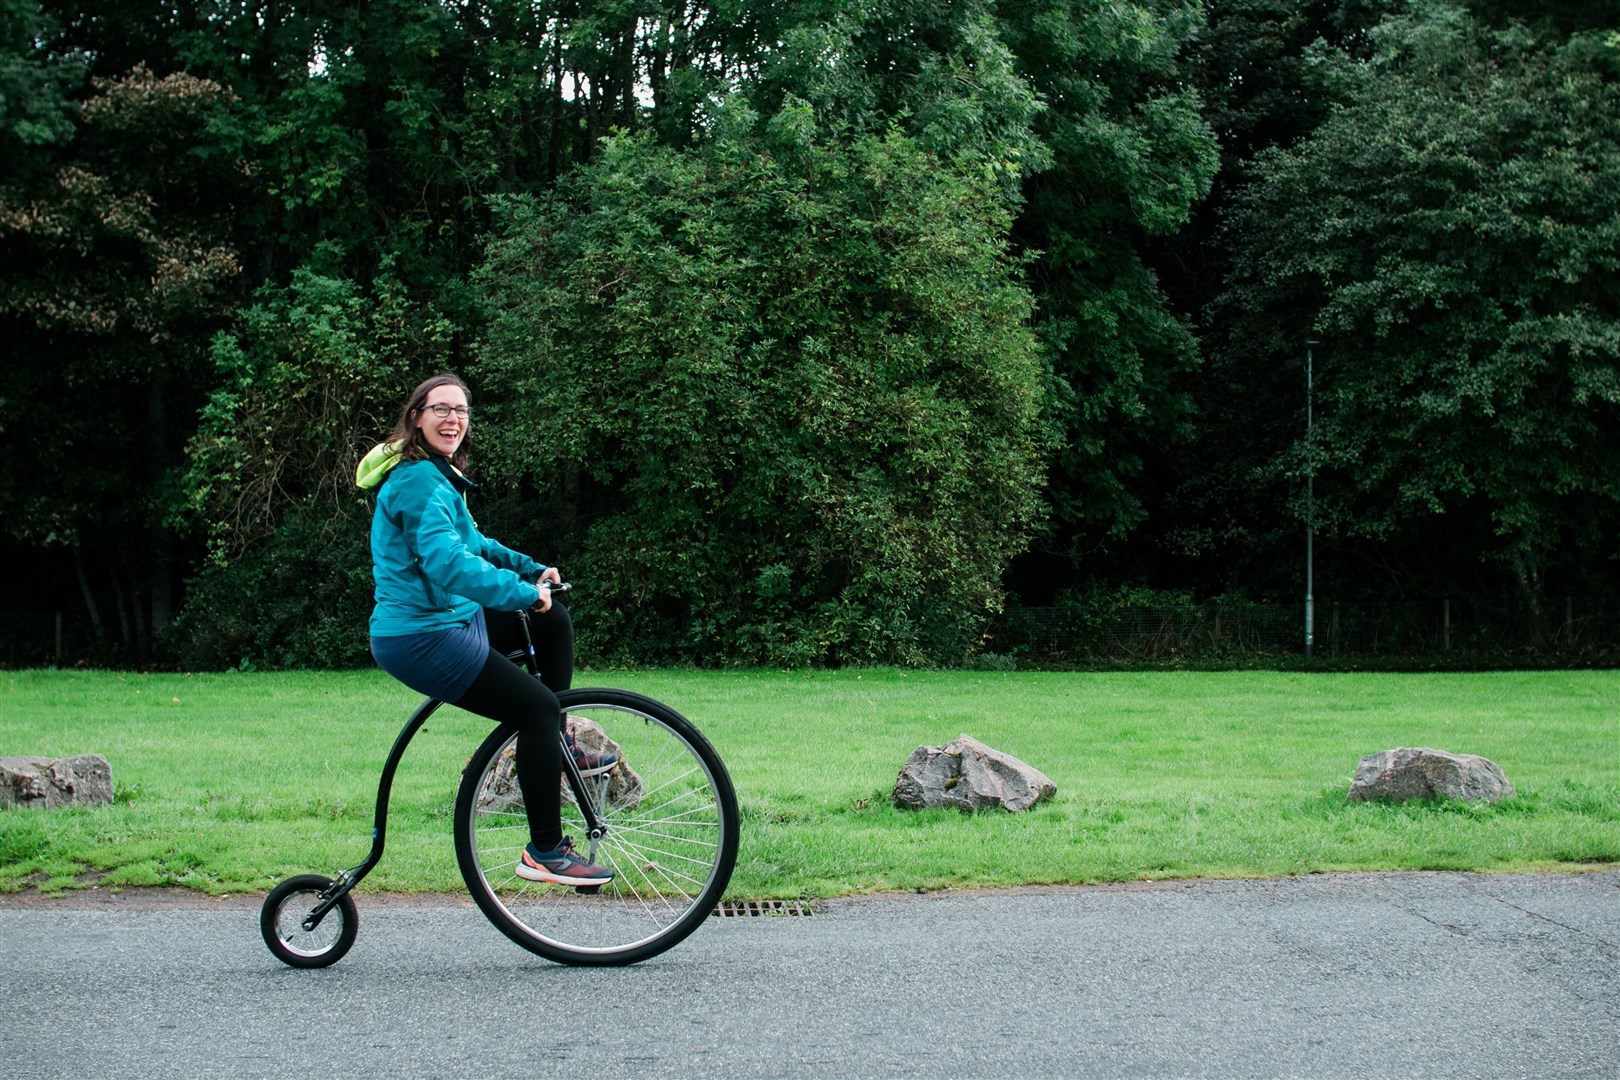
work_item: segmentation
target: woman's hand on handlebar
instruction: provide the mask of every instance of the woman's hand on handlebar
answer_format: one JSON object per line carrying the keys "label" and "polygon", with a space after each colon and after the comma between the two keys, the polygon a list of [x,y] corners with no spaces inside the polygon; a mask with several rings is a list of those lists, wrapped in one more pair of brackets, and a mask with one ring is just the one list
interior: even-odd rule
{"label": "woman's hand on handlebar", "polygon": [[545,568],[536,583],[540,593],[539,601],[534,605],[535,609],[541,613],[547,612],[551,605],[553,594],[566,591],[572,586],[562,581],[560,571],[555,566]]}

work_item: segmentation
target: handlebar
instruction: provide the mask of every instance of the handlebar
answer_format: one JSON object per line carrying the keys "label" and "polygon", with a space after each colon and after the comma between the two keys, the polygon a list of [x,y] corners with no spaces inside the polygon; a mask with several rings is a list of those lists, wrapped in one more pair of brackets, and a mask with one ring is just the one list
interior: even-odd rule
{"label": "handlebar", "polygon": [[[543,590],[545,594],[554,598],[572,589],[572,584],[566,581],[560,582],[543,581],[537,583],[537,587]],[[541,605],[538,602],[535,606],[535,610],[539,609]],[[527,610],[523,614],[527,616]]]}

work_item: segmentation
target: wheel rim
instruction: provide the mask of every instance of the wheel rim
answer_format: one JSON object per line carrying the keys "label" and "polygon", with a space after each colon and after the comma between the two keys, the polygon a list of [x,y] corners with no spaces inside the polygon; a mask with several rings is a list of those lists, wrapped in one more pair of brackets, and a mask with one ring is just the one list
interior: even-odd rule
{"label": "wheel rim", "polygon": [[511,759],[516,735],[501,746],[479,780],[469,827],[479,872],[490,895],[521,931],[544,943],[576,953],[607,955],[629,951],[658,939],[686,920],[701,918],[728,839],[714,775],[684,737],[654,715],[619,705],[594,704],[569,707],[567,717],[582,745],[593,748],[592,724],[604,731],[623,760],[615,772],[586,780],[607,823],[607,833],[593,848],[571,793],[563,782],[563,832],[573,838],[577,853],[614,870],[614,881],[585,896],[572,888],[518,878],[515,868],[528,837],[527,819]]}
{"label": "wheel rim", "polygon": [[292,892],[280,902],[276,912],[275,931],[282,946],[292,955],[308,958],[320,957],[329,952],[342,937],[344,917],[341,907],[336,907],[326,915],[313,931],[303,930],[302,922],[318,901],[319,891],[314,889]]}

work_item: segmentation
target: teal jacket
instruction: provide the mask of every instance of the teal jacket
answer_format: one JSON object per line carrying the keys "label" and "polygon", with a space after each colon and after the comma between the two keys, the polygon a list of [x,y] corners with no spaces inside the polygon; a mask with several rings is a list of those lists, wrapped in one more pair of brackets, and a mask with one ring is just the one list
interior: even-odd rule
{"label": "teal jacket", "polygon": [[465,491],[475,486],[451,467],[426,460],[400,463],[386,443],[367,455],[356,475],[361,487],[379,489],[370,533],[376,601],[370,620],[370,634],[381,638],[441,630],[467,624],[482,605],[499,610],[520,610],[538,604],[541,592],[534,583],[546,566],[481,534],[465,503]]}

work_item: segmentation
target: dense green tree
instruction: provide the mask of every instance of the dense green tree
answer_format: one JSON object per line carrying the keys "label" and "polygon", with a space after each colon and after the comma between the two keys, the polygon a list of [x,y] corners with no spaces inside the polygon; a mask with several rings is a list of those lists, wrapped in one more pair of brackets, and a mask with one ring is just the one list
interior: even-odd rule
{"label": "dense green tree", "polygon": [[[637,652],[791,661],[962,657],[1004,582],[1033,601],[1097,577],[1267,598],[1296,595],[1303,477],[1313,474],[1333,589],[1335,559],[1362,559],[1398,593],[1599,588],[1614,547],[1614,455],[1595,435],[1614,422],[1614,3],[1468,1],[1454,8],[1401,0],[717,0],[164,0],[0,0],[0,324],[10,359],[0,418],[0,497],[16,510],[0,535],[0,555],[43,568],[0,604],[0,650],[11,656],[20,614],[78,606],[106,656],[146,657],[193,573],[181,641],[188,663],[331,663],[363,658],[363,505],[346,489],[349,471],[405,388],[433,367],[463,370],[479,392],[484,512],[498,528],[582,570],[593,631]],[[628,586],[652,565],[688,576],[694,594],[654,600]],[[1301,356],[1313,336],[1318,392],[1314,438],[1305,442]],[[1038,514],[1027,486],[1046,473]]]}
{"label": "dense green tree", "polygon": [[179,655],[196,666],[348,664],[364,663],[371,588],[370,559],[365,549],[368,507],[352,485],[359,454],[393,423],[397,399],[422,373],[445,368],[454,326],[446,317],[411,299],[386,261],[372,285],[363,291],[345,279],[301,269],[285,288],[266,286],[240,317],[239,330],[216,340],[212,353],[220,383],[205,408],[188,452],[190,466],[184,484],[191,511],[207,525],[210,560],[193,586],[180,620]]}
{"label": "dense green tree", "polygon": [[1326,84],[1312,50],[1327,47],[1364,62],[1370,55],[1369,31],[1389,12],[1405,9],[1405,0],[1209,0],[1207,24],[1191,54],[1190,73],[1219,142],[1221,164],[1210,191],[1185,228],[1151,246],[1150,261],[1160,273],[1173,308],[1194,320],[1201,333],[1201,363],[1179,380],[1195,409],[1187,438],[1167,441],[1164,453],[1136,490],[1156,516],[1134,539],[1131,551],[1160,586],[1189,588],[1204,596],[1238,592],[1269,600],[1292,599],[1303,591],[1296,555],[1302,532],[1275,486],[1256,482],[1256,472],[1297,438],[1304,425],[1304,334],[1295,325],[1280,328],[1287,342],[1279,347],[1288,359],[1217,347],[1227,327],[1212,323],[1212,305],[1232,272],[1231,245],[1220,229],[1234,193],[1244,185],[1247,166],[1264,149],[1292,146],[1309,135],[1342,101],[1341,89]]}
{"label": "dense green tree", "polygon": [[[1175,314],[1141,253],[1150,238],[1175,232],[1207,189],[1216,166],[1216,144],[1188,78],[1186,55],[1203,27],[1198,3],[1106,3],[1089,0],[1015,0],[998,7],[1006,39],[1023,74],[1044,105],[1033,126],[1052,156],[1050,166],[1030,176],[1016,234],[1038,257],[1030,273],[1038,304],[1037,322],[1048,361],[1046,414],[1057,441],[1048,494],[1053,524],[1041,546],[1057,559],[1036,560],[1029,569],[1057,584],[1068,584],[1098,568],[1080,566],[1104,549],[1120,550],[1147,513],[1143,487],[1148,458],[1183,429],[1191,413],[1184,383],[1198,359],[1189,319]],[[1025,586],[1038,596],[1041,584]]]}
{"label": "dense green tree", "polygon": [[[117,77],[97,77],[71,109],[35,102],[10,132],[28,147],[28,161],[8,166],[0,195],[0,333],[21,363],[9,364],[0,423],[0,497],[9,507],[5,539],[51,571],[24,584],[30,603],[62,609],[77,595],[95,636],[139,655],[170,622],[183,564],[169,524],[183,448],[206,385],[208,339],[227,319],[238,267],[225,212],[242,172],[239,146],[230,124],[231,96],[223,86],[184,74],[159,75],[139,66]],[[58,584],[54,597],[33,591],[47,575]],[[69,85],[54,72],[34,85]],[[71,115],[71,130],[57,122]]]}
{"label": "dense green tree", "polygon": [[811,103],[819,114],[857,127],[893,118],[925,148],[996,178],[1008,206],[1019,212],[1014,236],[1035,257],[1026,272],[1037,297],[1035,324],[1045,347],[1044,417],[1051,445],[1048,524],[1038,544],[1049,557],[1030,560],[1015,580],[1034,595],[1077,579],[1085,556],[1106,543],[1121,549],[1146,512],[1140,488],[1145,456],[1188,421],[1189,401],[1179,385],[1197,361],[1189,320],[1173,313],[1141,254],[1147,240],[1176,230],[1208,185],[1215,166],[1215,142],[1188,81],[1184,55],[1201,30],[1197,3],[1103,3],[1090,0],[1022,0],[997,5],[916,1],[871,5],[830,3],[807,9],[750,91],[761,112],[771,112],[789,93]]}
{"label": "dense green tree", "polygon": [[347,663],[362,659],[369,578],[353,573],[363,533],[351,487],[355,457],[392,422],[386,410],[428,370],[466,368],[479,314],[466,279],[489,221],[486,198],[499,192],[546,190],[559,174],[588,157],[596,138],[615,124],[634,126],[644,108],[634,90],[647,84],[653,12],[647,5],[428,4],[383,0],[361,5],[306,0],[296,4],[196,5],[176,17],[175,49],[190,67],[211,72],[237,89],[253,152],[255,197],[242,206],[247,276],[255,289],[232,331],[213,347],[216,388],[191,441],[187,504],[211,557],[183,621],[182,654],[197,663]]}
{"label": "dense green tree", "polygon": [[771,116],[792,99],[809,105],[821,122],[845,133],[883,133],[894,127],[912,136],[921,148],[962,169],[972,169],[993,180],[1006,206],[1021,205],[1023,180],[1050,163],[1050,154],[1033,129],[1042,107],[1002,35],[994,6],[983,2],[941,4],[926,0],[892,0],[883,4],[832,2],[798,9],[796,22],[782,32],[782,41],[765,54],[768,60],[743,90],[758,113]]}
{"label": "dense green tree", "polygon": [[[379,302],[375,285],[358,281],[371,257],[389,259],[391,282],[446,326],[433,357],[474,373],[462,348],[478,324],[458,268],[472,251],[490,194],[546,189],[564,167],[588,164],[596,150],[578,134],[641,129],[674,153],[708,154],[728,86],[747,86],[730,98],[788,118],[819,116],[823,141],[848,143],[884,132],[891,116],[912,127],[918,150],[985,179],[996,196],[992,216],[1016,203],[1022,170],[1041,153],[1027,126],[1036,107],[981,6],[958,11],[927,4],[875,9],[835,4],[821,23],[811,9],[794,10],[791,24],[769,5],[701,9],[687,5],[607,4],[557,9],[516,26],[500,4],[452,19],[422,16],[412,33],[432,42],[435,60],[412,68],[398,13],[324,29],[316,38],[322,61],[305,72],[289,71],[280,98],[263,108],[291,110],[305,124],[269,124],[265,167],[282,200],[266,212],[282,236],[322,241],[305,255],[277,251],[265,264],[303,258],[314,276],[364,306]],[[267,345],[250,314],[235,343],[217,352],[225,388],[208,411],[196,444],[196,502],[216,552],[256,581],[259,548],[279,544],[277,519],[297,505],[302,523],[318,503],[341,511],[319,493],[341,489],[352,454],[316,452],[298,442],[310,428],[301,383],[332,375],[356,402],[391,400],[402,390],[401,365],[362,363],[340,372],[329,349]],[[358,356],[392,354],[364,323],[349,326],[346,349]],[[304,310],[304,301],[273,280],[265,285],[258,311]],[[975,565],[978,613],[998,594],[995,569]],[[212,596],[251,591],[223,565],[210,573]],[[932,19],[915,42],[896,32],[908,11]],[[409,206],[376,174],[412,177]],[[740,225],[773,235],[768,213],[758,206]],[[861,211],[857,204],[833,202],[825,228],[843,228],[835,215]],[[304,572],[332,583],[346,579],[342,565]],[[365,409],[356,403],[334,429],[349,434]],[[270,325],[292,329],[302,322],[273,314]],[[1009,536],[1025,526],[1019,511],[1008,518]],[[375,216],[393,231],[381,235],[367,222]],[[215,471],[218,462],[236,462],[227,475]],[[536,131],[550,131],[550,143],[529,138]]]}
{"label": "dense green tree", "polygon": [[618,137],[551,202],[514,204],[481,279],[502,306],[480,377],[499,405],[487,409],[498,442],[485,450],[507,474],[520,470],[555,495],[530,547],[570,566],[590,610],[587,646],[649,657],[789,663],[958,661],[975,647],[984,618],[999,602],[999,569],[1025,542],[1038,505],[1038,369],[1025,292],[1004,243],[1006,219],[993,178],[945,167],[907,135],[842,135],[821,125],[809,104],[791,98],[765,119],[733,100],[701,147],[680,153],[638,138]]}
{"label": "dense green tree", "polygon": [[38,148],[64,144],[72,139],[77,113],[74,93],[87,76],[84,58],[53,52],[47,44],[51,37],[49,21],[32,0],[0,0],[0,180],[14,185],[29,168],[47,162],[49,157],[32,152]]}
{"label": "dense green tree", "polygon": [[1261,154],[1230,218],[1236,272],[1220,308],[1225,369],[1235,374],[1300,353],[1307,333],[1319,336],[1315,424],[1309,441],[1298,438],[1259,475],[1293,483],[1293,513],[1305,518],[1300,479],[1316,475],[1315,522],[1326,532],[1403,542],[1440,537],[1439,560],[1465,566],[1482,559],[1503,570],[1532,606],[1539,602],[1548,570],[1593,570],[1620,554],[1613,539],[1620,534],[1620,451],[1611,435],[1620,421],[1620,278],[1620,53],[1611,34],[1584,34],[1548,40],[1517,26],[1488,31],[1458,7],[1425,3],[1376,27],[1365,63],[1323,47],[1313,59],[1344,104],[1296,146]]}

